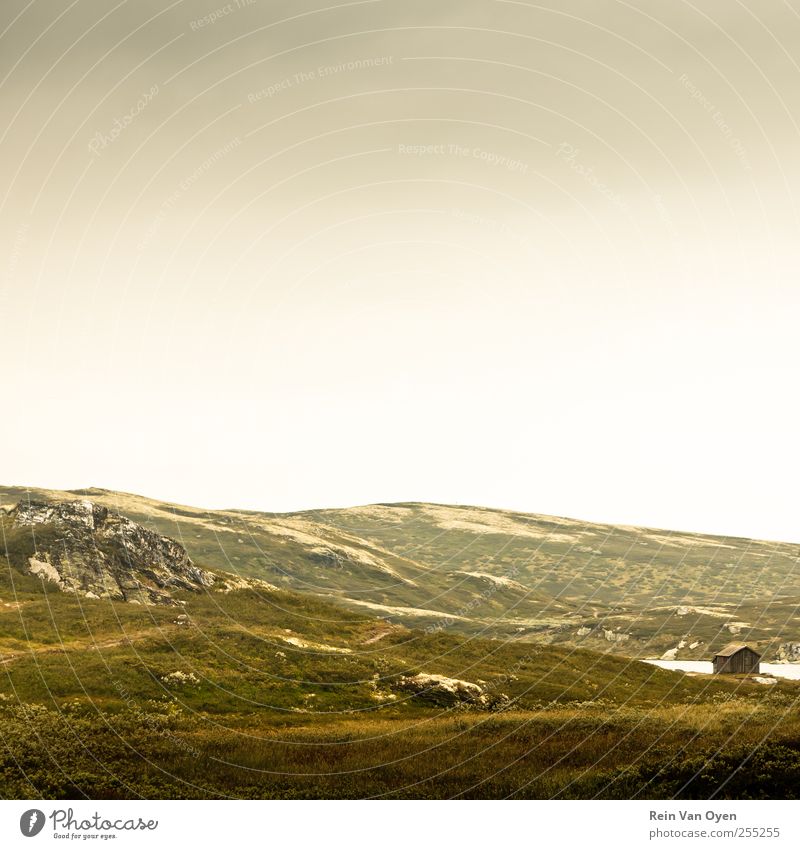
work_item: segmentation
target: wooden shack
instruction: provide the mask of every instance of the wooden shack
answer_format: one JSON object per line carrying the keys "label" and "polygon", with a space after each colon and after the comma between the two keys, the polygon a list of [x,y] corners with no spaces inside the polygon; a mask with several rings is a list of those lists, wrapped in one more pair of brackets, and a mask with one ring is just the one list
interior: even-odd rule
{"label": "wooden shack", "polygon": [[715,674],[759,674],[761,655],[744,643],[730,643],[715,654],[713,661],[713,670]]}

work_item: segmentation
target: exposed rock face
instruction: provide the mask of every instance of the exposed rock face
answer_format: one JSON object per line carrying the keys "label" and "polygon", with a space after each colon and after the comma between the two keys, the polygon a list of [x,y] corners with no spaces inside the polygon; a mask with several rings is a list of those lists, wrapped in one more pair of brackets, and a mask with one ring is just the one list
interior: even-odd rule
{"label": "exposed rock face", "polygon": [[584,625],[578,628],[575,635],[580,638],[591,636],[603,639],[608,642],[617,643],[627,642],[631,638],[631,634],[621,632],[610,628],[606,628],[604,624],[597,624],[590,626]]}
{"label": "exposed rock face", "polygon": [[30,527],[36,551],[28,560],[27,567],[31,573],[67,592],[74,592],[90,598],[109,598],[147,604],[177,604],[169,592],[173,590],[198,590],[213,586],[215,575],[195,566],[182,545],[88,500],[55,503],[21,502],[11,513],[15,527]]}
{"label": "exposed rock face", "polygon": [[795,663],[800,662],[800,642],[788,642],[780,645],[777,650],[776,655],[776,661],[780,663]]}
{"label": "exposed rock face", "polygon": [[611,642],[627,642],[630,638],[630,634],[620,632],[609,629],[603,629],[603,635],[605,640]]}
{"label": "exposed rock face", "polygon": [[436,674],[421,673],[413,676],[403,676],[396,685],[398,689],[408,692],[424,701],[445,707],[449,707],[460,704],[471,705],[486,709],[495,709],[508,703],[508,697],[503,694],[490,694],[481,686],[475,683]]}

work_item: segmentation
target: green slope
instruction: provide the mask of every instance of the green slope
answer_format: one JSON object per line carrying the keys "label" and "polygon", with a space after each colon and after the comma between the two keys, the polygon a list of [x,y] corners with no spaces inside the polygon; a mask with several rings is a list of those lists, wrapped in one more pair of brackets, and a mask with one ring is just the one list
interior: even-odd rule
{"label": "green slope", "polygon": [[[734,638],[753,642],[772,657],[781,643],[800,639],[798,545],[590,523],[575,520],[479,508],[426,504],[398,504],[281,514],[231,510],[213,511],[167,504],[134,495],[97,490],[66,492],[31,490],[31,497],[50,499],[88,497],[183,543],[198,564],[263,579],[286,589],[331,601],[345,608],[417,628],[587,647],[640,657],[657,656],[675,648],[677,657],[701,658]],[[0,504],[11,505],[28,495],[27,489],[0,488]]]}
{"label": "green slope", "polygon": [[[800,688],[791,681],[767,687],[745,680],[685,676],[622,657],[560,646],[483,639],[453,632],[427,633],[344,610],[339,605],[287,590],[241,590],[183,594],[188,623],[175,608],[85,598],[53,590],[0,558],[0,795],[5,798],[330,797],[571,796],[704,795],[731,776],[740,776],[722,793],[740,792],[742,783],[758,795],[792,793],[794,771],[800,766],[800,736],[794,708]],[[443,706],[410,695],[397,685],[401,677],[422,672],[477,682],[490,694],[508,696],[499,713],[466,705]],[[746,759],[768,743],[763,758]],[[728,745],[734,729],[738,748]]]}
{"label": "green slope", "polygon": [[[180,606],[140,605],[59,592],[24,568],[32,540],[0,516],[0,532],[6,544],[0,559],[0,797],[99,798],[500,797],[701,797],[786,796],[795,792],[800,766],[800,730],[796,710],[800,684],[784,681],[768,686],[744,679],[673,674],[622,655],[632,644],[590,636],[604,653],[569,643],[578,622],[622,623],[625,613],[607,602],[557,601],[542,588],[527,592],[535,574],[520,560],[512,578],[477,554],[489,535],[476,532],[474,510],[458,512],[465,525],[436,529],[442,513],[429,504],[277,517],[233,512],[209,513],[111,493],[91,492],[92,498],[184,541],[199,564],[265,577],[280,586],[174,592]],[[442,703],[426,693],[411,696],[402,679],[422,673],[474,682],[491,698],[486,704]],[[454,617],[442,624],[440,614],[392,613],[359,603],[436,605]],[[554,623],[520,628],[513,612],[524,602],[541,613],[551,607]],[[440,551],[449,535],[460,536],[462,547],[439,564],[423,543]],[[521,533],[506,525],[512,514],[501,514],[504,530],[495,544],[511,546]],[[695,615],[672,610],[666,618],[682,624]],[[19,499],[19,492],[4,491],[5,504]],[[425,594],[425,586],[442,587],[435,599]],[[64,493],[37,493],[37,497],[64,498]],[[402,534],[418,539],[413,552]],[[663,615],[646,607],[639,617]],[[484,575],[509,578],[499,585]],[[787,618],[794,601],[782,601]],[[338,560],[318,549],[340,552]]]}

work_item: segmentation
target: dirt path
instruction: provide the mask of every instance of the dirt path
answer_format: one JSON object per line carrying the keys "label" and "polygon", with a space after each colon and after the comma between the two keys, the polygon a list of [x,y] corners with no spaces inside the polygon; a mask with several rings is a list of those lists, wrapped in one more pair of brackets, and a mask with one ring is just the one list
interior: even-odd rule
{"label": "dirt path", "polygon": [[403,630],[402,628],[395,625],[388,625],[378,628],[378,630],[362,641],[362,645],[367,645],[374,644],[390,634]]}

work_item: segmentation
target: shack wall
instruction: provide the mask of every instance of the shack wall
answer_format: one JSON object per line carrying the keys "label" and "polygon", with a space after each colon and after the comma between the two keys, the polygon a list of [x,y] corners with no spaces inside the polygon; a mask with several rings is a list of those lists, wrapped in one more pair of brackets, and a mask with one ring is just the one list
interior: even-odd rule
{"label": "shack wall", "polygon": [[751,650],[745,648],[728,657],[715,657],[714,662],[714,673],[739,674],[750,674],[759,672],[760,662],[760,656]]}

